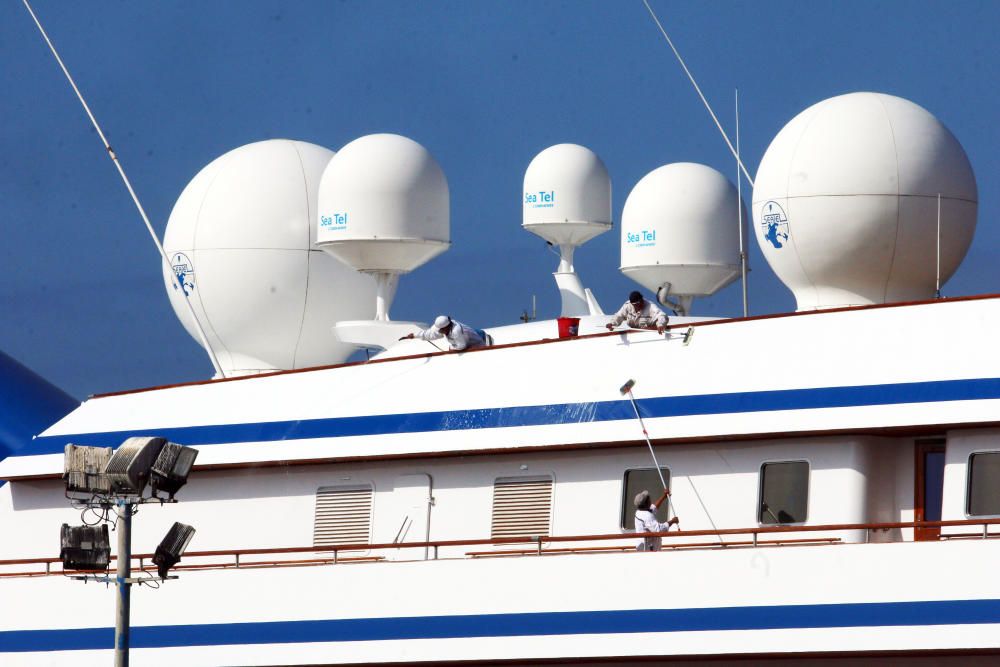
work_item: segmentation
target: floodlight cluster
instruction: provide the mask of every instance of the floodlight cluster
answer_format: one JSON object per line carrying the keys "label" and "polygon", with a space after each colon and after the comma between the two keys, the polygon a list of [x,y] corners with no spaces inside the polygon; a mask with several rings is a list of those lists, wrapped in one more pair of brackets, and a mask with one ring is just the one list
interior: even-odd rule
{"label": "floodlight cluster", "polygon": [[[110,548],[107,522],[112,521],[111,507],[124,505],[134,514],[137,505],[149,502],[176,502],[175,495],[186,483],[198,453],[194,448],[169,442],[163,437],[139,436],[126,439],[118,448],[66,445],[63,476],[66,486],[66,496],[85,511],[96,511],[99,520],[80,526],[62,525],[60,557],[66,570],[106,570],[110,561]],[[157,548],[154,558],[161,579],[166,578],[168,572],[179,560],[195,532],[194,528],[176,522]]]}
{"label": "floodlight cluster", "polygon": [[152,490],[149,499],[164,499],[161,494],[167,494],[166,500],[172,501],[176,493],[186,482],[198,453],[196,449],[169,442],[161,437],[140,436],[128,438],[114,451],[110,448],[66,445],[63,478],[66,483],[67,495],[73,500],[89,502],[91,498],[99,502],[110,496],[134,496],[141,501],[148,483]]}

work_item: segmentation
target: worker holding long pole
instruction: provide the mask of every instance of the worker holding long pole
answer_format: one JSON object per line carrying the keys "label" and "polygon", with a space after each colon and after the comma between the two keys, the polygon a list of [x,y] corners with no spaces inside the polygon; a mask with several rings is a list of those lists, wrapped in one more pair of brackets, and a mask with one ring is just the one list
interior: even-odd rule
{"label": "worker holding long pole", "polygon": [[[635,384],[634,379],[629,379],[620,389],[620,393],[629,397],[633,410],[641,428],[663,488],[663,494],[655,503],[651,503],[649,492],[644,490],[636,496],[635,501],[636,512],[635,517],[635,532],[659,532],[668,530],[671,525],[679,524],[679,518],[676,514],[665,523],[661,523],[655,515],[655,511],[665,499],[669,504],[670,492],[654,452],[649,436],[632,392],[632,388]],[[636,548],[647,551],[659,551],[663,540],[657,536],[644,538]]]}
{"label": "worker holding long pole", "polygon": [[[655,503],[651,503],[649,492],[644,490],[637,495],[635,499],[636,512],[635,517],[635,529],[637,533],[651,533],[669,530],[670,526],[679,523],[679,518],[674,516],[664,523],[659,522],[655,514],[656,508],[665,500],[669,498],[670,492],[665,488],[663,493]],[[662,538],[658,536],[647,536],[636,546],[639,551],[660,551],[662,544]]]}
{"label": "worker holding long pole", "polygon": [[[635,384],[635,379],[629,379],[620,389],[620,394],[628,396],[650,452],[652,459],[664,488],[664,496],[673,509],[670,499],[670,493],[656,457],[649,435],[642,418],[632,391]],[[692,479],[688,475],[687,480],[705,511],[705,515],[715,531],[719,531],[701,498]],[[672,523],[678,523],[679,529],[679,521],[674,510],[674,517],[663,526],[669,527]],[[692,328],[684,338],[688,340],[693,330]],[[637,510],[642,493],[636,499]],[[720,533],[718,537],[720,543],[725,543]],[[663,498],[655,504],[650,505],[654,507],[660,504]],[[637,531],[639,521],[637,512]]]}

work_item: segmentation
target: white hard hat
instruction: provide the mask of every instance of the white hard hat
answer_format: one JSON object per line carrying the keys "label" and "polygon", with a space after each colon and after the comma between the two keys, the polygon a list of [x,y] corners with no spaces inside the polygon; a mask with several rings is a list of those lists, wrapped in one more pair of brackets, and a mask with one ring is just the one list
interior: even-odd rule
{"label": "white hard hat", "polygon": [[444,315],[439,315],[435,320],[433,325],[434,329],[439,330],[443,329],[451,324],[451,320],[448,316]]}

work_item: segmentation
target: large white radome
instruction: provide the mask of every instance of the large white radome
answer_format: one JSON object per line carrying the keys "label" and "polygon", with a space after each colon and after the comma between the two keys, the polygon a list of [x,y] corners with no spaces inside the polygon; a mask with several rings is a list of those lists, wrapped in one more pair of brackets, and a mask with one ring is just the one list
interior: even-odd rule
{"label": "large white radome", "polygon": [[971,243],[976,223],[978,195],[974,174],[964,150],[949,130],[925,109],[907,100],[884,94],[861,92],[834,97],[812,106],[791,120],[772,141],[760,164],[753,194],[753,214],[757,239],[770,266],[796,297],[799,310],[925,299],[934,296],[936,271],[938,200],[940,194],[940,275],[942,284],[955,272]]}
{"label": "large white radome", "polygon": [[374,307],[375,282],[311,246],[315,239],[314,221],[320,176],[335,153],[317,145],[292,140],[269,140],[243,146],[224,154],[202,169],[182,192],[171,213],[163,243],[173,266],[164,270],[168,295],[177,315],[192,337],[199,340],[181,291],[173,285],[170,270],[183,274],[194,308],[226,375],[233,375],[343,362],[355,348],[334,342],[329,330],[336,321],[371,317]]}

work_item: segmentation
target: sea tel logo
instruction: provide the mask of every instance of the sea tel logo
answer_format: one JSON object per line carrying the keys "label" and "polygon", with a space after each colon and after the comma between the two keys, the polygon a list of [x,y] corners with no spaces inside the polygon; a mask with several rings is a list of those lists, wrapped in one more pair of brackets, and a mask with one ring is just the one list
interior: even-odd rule
{"label": "sea tel logo", "polygon": [[524,193],[524,204],[530,208],[550,208],[554,206],[555,198],[555,192],[554,191],[546,191],[528,192]]}
{"label": "sea tel logo", "polygon": [[656,245],[656,230],[640,230],[634,233],[630,232],[626,232],[626,242],[630,245],[637,247],[650,247]]}
{"label": "sea tel logo", "polygon": [[320,216],[320,228],[325,230],[336,231],[346,229],[348,218],[347,212],[343,213],[333,213],[329,216],[323,215]]}

